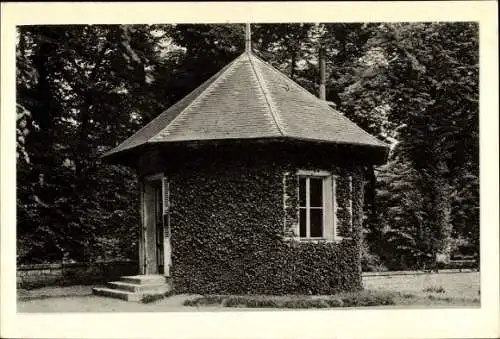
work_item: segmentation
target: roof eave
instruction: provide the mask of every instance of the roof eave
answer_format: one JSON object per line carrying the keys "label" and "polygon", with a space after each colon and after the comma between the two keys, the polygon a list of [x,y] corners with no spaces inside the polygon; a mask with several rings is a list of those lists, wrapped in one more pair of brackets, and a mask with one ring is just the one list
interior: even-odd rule
{"label": "roof eave", "polygon": [[223,139],[215,139],[167,141],[162,141],[148,142],[128,149],[120,150],[113,149],[101,155],[100,159],[109,164],[119,164],[131,167],[137,167],[137,156],[140,150],[145,148],[148,145],[177,145],[192,146],[206,144],[234,142],[300,142],[305,143],[354,147],[357,149],[364,149],[373,154],[369,157],[372,161],[373,165],[381,165],[387,162],[390,150],[390,146],[380,140],[378,144],[355,143],[334,141],[310,138],[305,138],[286,136],[271,136],[267,137],[245,138]]}
{"label": "roof eave", "polygon": [[99,159],[104,163],[112,165],[122,165],[134,168],[138,167],[137,166],[137,156],[139,149],[143,148],[144,144],[135,147],[117,151],[113,149],[99,156]]}

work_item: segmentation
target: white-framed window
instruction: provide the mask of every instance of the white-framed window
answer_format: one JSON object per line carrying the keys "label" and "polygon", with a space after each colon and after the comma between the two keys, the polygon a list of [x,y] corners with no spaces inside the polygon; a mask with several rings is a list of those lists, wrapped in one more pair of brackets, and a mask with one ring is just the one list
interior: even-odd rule
{"label": "white-framed window", "polygon": [[298,179],[298,225],[297,234],[299,239],[304,240],[335,240],[335,218],[335,176],[329,172],[323,171],[300,171],[297,173]]}

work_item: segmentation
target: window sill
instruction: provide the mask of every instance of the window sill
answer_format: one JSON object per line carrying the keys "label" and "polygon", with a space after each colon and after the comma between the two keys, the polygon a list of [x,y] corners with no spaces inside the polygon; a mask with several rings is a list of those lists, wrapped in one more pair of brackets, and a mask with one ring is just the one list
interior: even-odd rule
{"label": "window sill", "polygon": [[292,241],[304,243],[339,243],[343,241],[344,240],[352,240],[352,238],[348,237],[336,237],[335,239],[317,238],[307,238],[289,237],[285,237],[284,240],[288,241]]}

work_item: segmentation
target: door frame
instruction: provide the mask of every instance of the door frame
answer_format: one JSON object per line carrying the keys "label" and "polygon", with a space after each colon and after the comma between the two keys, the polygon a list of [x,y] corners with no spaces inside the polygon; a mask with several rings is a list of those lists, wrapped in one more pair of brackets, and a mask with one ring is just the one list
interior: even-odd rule
{"label": "door frame", "polygon": [[[148,234],[148,226],[151,227],[149,224],[154,221],[156,216],[151,211],[151,207],[146,205],[149,203],[154,203],[154,192],[149,192],[153,197],[145,195],[148,194],[146,185],[150,185],[154,181],[159,181],[160,183],[162,199],[162,206],[169,203],[165,201],[165,190],[166,176],[162,173],[158,173],[151,175],[143,176],[140,181],[140,198],[141,226],[139,240],[139,258],[140,274],[161,274],[159,273],[146,273],[151,271],[148,266],[151,261],[148,257],[151,250],[150,246],[154,246],[153,251],[156,251],[156,229],[153,230],[153,239]],[[163,265],[164,270],[163,275],[168,276],[170,272],[171,258],[169,214],[168,209],[164,207],[162,212],[163,228],[163,256],[164,260]],[[158,266],[157,258],[156,257],[154,265]]]}

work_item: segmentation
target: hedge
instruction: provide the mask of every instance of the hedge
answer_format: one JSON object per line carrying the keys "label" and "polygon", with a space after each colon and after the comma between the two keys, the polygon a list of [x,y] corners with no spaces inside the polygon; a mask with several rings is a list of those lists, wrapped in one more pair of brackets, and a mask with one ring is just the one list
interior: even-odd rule
{"label": "hedge", "polygon": [[188,299],[183,302],[183,306],[193,306],[197,307],[210,306],[235,307],[258,308],[296,308],[294,309],[306,308],[354,307],[395,305],[401,298],[408,299],[415,297],[412,295],[393,292],[373,291],[365,291],[361,293],[342,294],[323,296],[303,296],[299,295],[287,296],[266,296],[258,295],[246,296],[214,295],[202,296],[192,299]]}
{"label": "hedge", "polygon": [[303,149],[280,147],[273,149],[265,145],[248,147],[216,147],[182,151],[164,156],[158,153],[158,159],[142,160],[151,168],[162,168],[169,178],[171,206],[172,279],[176,293],[223,294],[327,294],[361,289],[361,278],[359,240],[361,215],[353,217],[352,237],[339,243],[309,243],[288,240],[286,225],[292,221],[296,212],[295,181],[291,180],[286,189],[290,199],[284,203],[284,173],[295,173],[297,169],[320,169],[333,171],[343,178],[353,176],[353,197],[360,202],[353,201],[353,214],[361,213],[362,204],[360,166],[354,163],[333,163],[330,150],[318,147]]}

